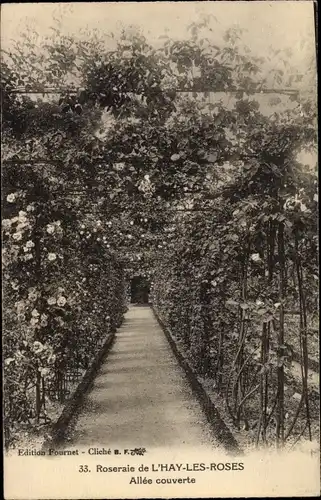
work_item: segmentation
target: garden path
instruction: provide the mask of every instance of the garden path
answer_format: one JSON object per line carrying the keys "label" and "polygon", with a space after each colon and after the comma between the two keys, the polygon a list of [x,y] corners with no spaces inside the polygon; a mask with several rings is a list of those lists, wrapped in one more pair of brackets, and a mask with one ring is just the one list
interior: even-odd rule
{"label": "garden path", "polygon": [[152,311],[148,306],[132,306],[126,314],[123,324],[117,333],[114,345],[100,368],[90,392],[85,396],[83,405],[75,422],[72,426],[68,446],[105,446],[123,449],[136,447],[155,448],[176,445],[180,448],[187,446],[205,447],[211,449],[219,447],[205,416],[191,389],[182,369],[178,364],[165,336]]}

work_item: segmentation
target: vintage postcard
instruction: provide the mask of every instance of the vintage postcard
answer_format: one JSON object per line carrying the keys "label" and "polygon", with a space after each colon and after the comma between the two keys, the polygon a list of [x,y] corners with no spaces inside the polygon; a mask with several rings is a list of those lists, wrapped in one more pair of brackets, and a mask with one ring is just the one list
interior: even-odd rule
{"label": "vintage postcard", "polygon": [[316,5],[311,1],[136,2],[6,3],[1,8],[2,212],[3,299],[4,453],[5,499],[14,500],[275,497],[318,496],[320,490],[319,401],[319,312],[316,39]]}

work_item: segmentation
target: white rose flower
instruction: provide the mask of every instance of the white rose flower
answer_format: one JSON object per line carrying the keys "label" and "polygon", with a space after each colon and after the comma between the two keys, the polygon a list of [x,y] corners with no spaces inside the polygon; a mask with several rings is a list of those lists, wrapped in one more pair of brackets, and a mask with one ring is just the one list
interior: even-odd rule
{"label": "white rose flower", "polygon": [[17,196],[13,193],[12,193],[7,196],[7,200],[9,203],[13,203],[15,201],[16,197]]}
{"label": "white rose flower", "polygon": [[34,326],[39,322],[39,318],[32,317],[30,321],[30,323],[33,327]]}
{"label": "white rose flower", "polygon": [[47,229],[46,229],[48,234],[53,234],[55,230],[55,229],[54,225],[49,224],[47,225]]}
{"label": "white rose flower", "polygon": [[16,232],[18,233],[13,234],[13,239],[16,241],[20,241],[22,238],[22,234],[20,232]]}
{"label": "white rose flower", "polygon": [[2,223],[3,228],[7,229],[8,228],[11,226],[12,222],[10,219],[4,219],[3,218]]}
{"label": "white rose flower", "polygon": [[49,253],[48,255],[48,259],[49,261],[53,261],[56,260],[57,257],[55,253]]}
{"label": "white rose flower", "polygon": [[35,247],[35,243],[33,241],[29,240],[27,241],[25,246],[28,248],[32,248]]}
{"label": "white rose flower", "polygon": [[33,349],[35,353],[39,353],[43,351],[44,350],[44,346],[41,342],[37,341],[35,341],[33,345]]}
{"label": "white rose flower", "polygon": [[31,204],[26,207],[27,212],[35,211],[34,210],[34,206]]}
{"label": "white rose flower", "polygon": [[251,255],[251,259],[253,262],[257,262],[261,261],[261,259],[259,253],[256,253]]}
{"label": "white rose flower", "polygon": [[56,298],[54,297],[50,297],[47,299],[47,303],[50,305],[55,305],[56,303]]}
{"label": "white rose flower", "polygon": [[38,309],[33,309],[32,313],[31,313],[33,317],[38,317],[40,315],[38,311],[36,310]]}
{"label": "white rose flower", "polygon": [[37,299],[37,293],[35,292],[30,292],[28,295],[28,299],[31,301],[33,301]]}
{"label": "white rose flower", "polygon": [[16,290],[19,288],[18,281],[16,280],[12,280],[10,283],[12,288]]}
{"label": "white rose flower", "polygon": [[32,254],[26,254],[25,257],[26,262],[27,261],[32,259],[33,258]]}
{"label": "white rose flower", "polygon": [[58,297],[57,301],[57,305],[61,307],[63,307],[66,303],[66,298],[63,296],[59,296],[61,297]]}

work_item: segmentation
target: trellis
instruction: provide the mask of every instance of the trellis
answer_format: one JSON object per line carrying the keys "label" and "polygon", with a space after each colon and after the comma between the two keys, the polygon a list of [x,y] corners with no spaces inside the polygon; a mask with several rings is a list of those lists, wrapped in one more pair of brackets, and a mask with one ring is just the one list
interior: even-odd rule
{"label": "trellis", "polygon": [[[9,94],[42,95],[76,94],[83,89],[78,88],[64,87],[58,88],[48,87],[28,89],[21,87],[7,90]],[[97,195],[101,197],[102,195],[98,190],[92,189],[84,190],[64,190],[52,191],[49,195],[68,198],[78,197],[90,199],[92,203]],[[210,213],[215,209],[212,207],[199,207],[187,208],[170,206],[165,209],[169,214],[182,213]],[[296,89],[262,89],[251,92],[251,95],[270,94],[281,94],[294,97],[299,96],[300,91]],[[39,158],[32,161],[15,158],[17,159],[3,160],[3,165],[6,166],[14,163],[22,165],[42,165],[55,164],[54,161]],[[128,261],[128,253],[134,255],[142,249],[131,246],[130,251],[127,247],[121,248],[117,248],[117,259],[115,260],[121,267],[125,266]],[[60,394],[63,401],[68,393],[68,384],[73,378],[77,377],[74,372],[66,371],[62,380],[57,381],[61,386]],[[199,94],[207,95],[212,89],[206,89],[192,88],[190,89],[171,89],[178,93]],[[40,391],[37,397],[38,401],[38,417],[40,416],[40,412],[44,405],[45,388],[41,393],[41,385],[44,382],[40,380],[39,385]],[[233,94],[238,94],[242,92],[248,95],[248,89],[228,89],[224,88],[220,89],[215,88],[214,92],[219,93],[223,92]],[[201,200],[206,202],[222,196],[223,192],[219,192],[213,197]],[[163,212],[165,208],[157,208],[156,205],[153,209],[153,213]],[[38,210],[42,204],[41,196],[41,191],[39,191]],[[157,252],[154,248],[154,258],[161,261],[161,257],[157,256]],[[170,225],[180,224],[180,221],[171,220]],[[106,256],[111,257],[112,253],[106,251]],[[40,270],[41,263],[38,256],[38,265]],[[39,227],[39,239],[41,236],[41,227]],[[192,190],[186,194],[196,194]],[[63,162],[56,163],[63,167]],[[38,249],[38,255],[40,256],[40,249]],[[203,192],[204,196],[209,193]],[[202,305],[206,308],[206,303]]]}

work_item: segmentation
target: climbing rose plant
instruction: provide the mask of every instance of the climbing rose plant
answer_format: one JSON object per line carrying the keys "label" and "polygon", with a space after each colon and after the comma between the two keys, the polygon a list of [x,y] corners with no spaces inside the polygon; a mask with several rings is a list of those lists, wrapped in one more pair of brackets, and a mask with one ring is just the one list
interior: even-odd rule
{"label": "climbing rose plant", "polygon": [[[255,442],[284,442],[304,420],[307,426],[295,433],[311,432],[311,391],[307,383],[308,333],[316,305],[317,265],[316,211],[317,207],[316,172],[297,161],[297,155],[303,148],[315,149],[316,110],[312,92],[302,92],[311,86],[312,71],[306,73],[304,83],[293,68],[282,68],[282,55],[273,54],[272,61],[252,55],[236,29],[228,29],[220,46],[212,44],[206,34],[211,22],[191,23],[189,40],[175,41],[165,37],[161,48],[151,46],[142,33],[124,30],[109,49],[103,36],[92,35],[87,41],[55,33],[55,37],[35,40],[29,32],[2,56],[2,112],[4,180],[3,201],[4,314],[4,342],[6,441],[11,444],[22,428],[35,429],[50,419],[52,401],[65,401],[71,380],[79,378],[102,346],[107,334],[121,323],[129,280],[134,274],[145,274],[153,280],[153,302],[198,374],[209,379],[213,389],[221,397],[233,425],[250,432]],[[288,344],[298,343],[302,368],[301,397],[297,407],[288,409],[287,381]],[[299,92],[291,95],[283,111],[272,112],[281,100],[272,97],[267,115],[256,96],[262,85],[299,86]],[[288,307],[298,307],[300,320],[295,332],[295,340],[287,338],[284,313]]]}

